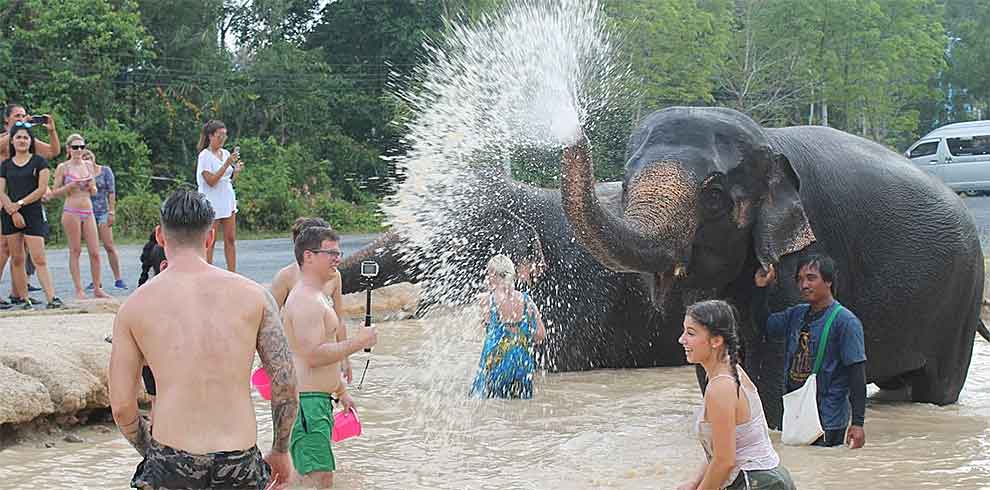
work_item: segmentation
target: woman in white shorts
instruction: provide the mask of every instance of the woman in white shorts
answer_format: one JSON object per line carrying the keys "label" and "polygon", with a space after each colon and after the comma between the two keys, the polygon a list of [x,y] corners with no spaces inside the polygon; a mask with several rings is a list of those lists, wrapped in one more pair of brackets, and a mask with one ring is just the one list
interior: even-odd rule
{"label": "woman in white shorts", "polygon": [[[198,145],[199,152],[196,174],[199,192],[203,193],[210,202],[215,212],[214,231],[217,235],[222,228],[224,243],[224,253],[228,271],[236,272],[236,199],[233,184],[244,164],[239,160],[239,153],[236,147],[233,154],[222,147],[227,138],[227,131],[223,122],[216,120],[210,120],[203,126]],[[207,259],[212,265],[215,241],[207,248]]]}

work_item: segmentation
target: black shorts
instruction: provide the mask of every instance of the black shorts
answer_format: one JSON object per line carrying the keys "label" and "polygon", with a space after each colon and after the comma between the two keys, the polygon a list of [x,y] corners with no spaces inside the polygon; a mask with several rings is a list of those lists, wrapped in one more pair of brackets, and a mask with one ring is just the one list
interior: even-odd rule
{"label": "black shorts", "polygon": [[21,208],[20,213],[23,217],[26,224],[26,228],[16,228],[11,217],[4,211],[0,211],[0,231],[4,235],[11,235],[19,233],[30,236],[38,236],[44,238],[48,236],[48,224],[46,220],[44,209],[40,203],[33,203]]}
{"label": "black shorts", "polygon": [[240,451],[225,451],[206,454],[195,454],[163,445],[152,439],[150,446],[143,460],[139,464],[131,481],[131,488],[146,489],[251,489],[264,490],[271,480],[271,469],[256,446]]}

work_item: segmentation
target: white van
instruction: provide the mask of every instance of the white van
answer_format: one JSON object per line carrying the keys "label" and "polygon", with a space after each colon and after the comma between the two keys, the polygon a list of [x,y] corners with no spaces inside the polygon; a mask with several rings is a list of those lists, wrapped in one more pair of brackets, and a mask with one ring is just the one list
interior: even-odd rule
{"label": "white van", "polygon": [[983,120],[950,124],[939,128],[926,135],[909,147],[905,154],[915,165],[939,177],[955,192],[982,193],[990,193],[990,120]]}

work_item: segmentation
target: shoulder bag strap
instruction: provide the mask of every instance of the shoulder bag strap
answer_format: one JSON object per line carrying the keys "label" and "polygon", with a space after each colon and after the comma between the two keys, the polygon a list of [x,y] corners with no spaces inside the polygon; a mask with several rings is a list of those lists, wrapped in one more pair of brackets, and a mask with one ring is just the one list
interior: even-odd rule
{"label": "shoulder bag strap", "polygon": [[827,343],[829,333],[833,322],[838,313],[844,308],[840,304],[830,313],[825,323],[823,331],[819,340],[818,350],[814,366],[812,373],[817,375],[820,369]]}

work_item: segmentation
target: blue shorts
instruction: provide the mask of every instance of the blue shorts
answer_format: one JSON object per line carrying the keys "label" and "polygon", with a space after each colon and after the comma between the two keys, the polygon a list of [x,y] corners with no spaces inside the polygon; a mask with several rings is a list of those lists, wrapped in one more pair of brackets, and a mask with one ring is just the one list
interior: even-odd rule
{"label": "blue shorts", "polygon": [[97,225],[107,224],[108,222],[109,217],[109,213],[94,213],[94,215]]}

